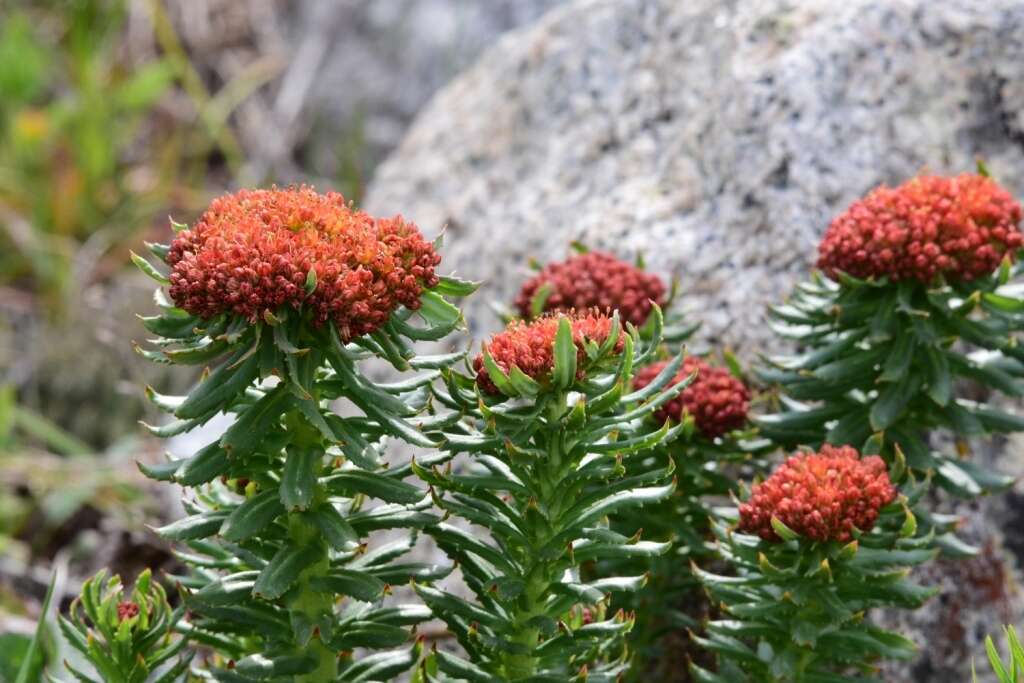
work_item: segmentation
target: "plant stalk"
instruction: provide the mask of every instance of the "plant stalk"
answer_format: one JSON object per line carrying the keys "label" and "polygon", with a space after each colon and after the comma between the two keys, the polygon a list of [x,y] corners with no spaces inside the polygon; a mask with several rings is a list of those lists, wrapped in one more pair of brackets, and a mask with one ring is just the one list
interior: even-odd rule
{"label": "plant stalk", "polygon": [[[333,622],[334,603],[332,595],[312,590],[309,585],[312,578],[327,575],[330,568],[330,556],[328,546],[322,542],[318,529],[303,518],[300,512],[289,512],[288,517],[289,535],[297,545],[313,545],[319,547],[321,554],[317,561],[301,573],[296,589],[296,594],[288,608],[294,613],[301,614],[306,623],[317,625],[324,621]],[[297,683],[333,683],[338,677],[338,654],[324,644],[319,626],[314,626],[312,635],[304,645],[297,645],[296,654],[310,656],[318,663],[313,671],[296,677]],[[294,437],[292,442],[301,447],[313,447],[323,452],[325,447],[322,436],[298,410],[291,410],[285,419]],[[317,505],[325,499],[326,493],[319,481],[322,470],[322,463],[318,469],[312,504]]]}
{"label": "plant stalk", "polygon": [[[531,653],[537,646],[541,631],[530,623],[536,618],[543,615],[542,601],[549,591],[554,571],[554,561],[541,559],[539,551],[557,531],[548,524],[542,529],[527,525],[530,532],[528,538],[529,547],[523,549],[522,558],[532,560],[524,576],[525,586],[514,616],[516,634],[513,638],[514,642],[523,646],[527,653],[507,655],[505,661],[506,674],[512,681],[536,676],[538,666],[537,658]],[[564,392],[553,397],[546,417],[547,435],[547,460],[535,463],[531,471],[535,479],[533,488],[541,498],[535,502],[549,520],[556,520],[560,501],[563,459],[562,448],[564,427],[561,420],[566,411],[568,397]]]}

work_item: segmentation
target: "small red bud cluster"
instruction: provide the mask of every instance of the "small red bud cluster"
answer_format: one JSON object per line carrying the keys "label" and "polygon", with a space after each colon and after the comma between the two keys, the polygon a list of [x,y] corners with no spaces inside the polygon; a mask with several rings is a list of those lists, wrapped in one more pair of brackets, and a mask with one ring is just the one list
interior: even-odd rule
{"label": "small red bud cluster", "polygon": [[[399,217],[381,219],[351,208],[339,193],[320,194],[305,186],[290,189],[246,190],[216,199],[193,227],[176,234],[167,259],[172,268],[170,294],[176,305],[204,319],[228,312],[254,321],[286,304],[298,309],[304,303],[312,308],[316,326],[332,320],[344,341],[379,329],[400,304],[416,310],[422,290],[438,283],[434,270],[441,259],[415,226]],[[307,275],[315,270],[316,286],[312,294],[306,291]]]}
{"label": "small red bud cluster", "polygon": [[1007,253],[1012,258],[1024,239],[1018,227],[1022,217],[1022,206],[1003,188],[991,179],[980,175],[965,174],[955,177],[924,176],[915,178],[896,188],[880,187],[852,205],[831,223],[819,248],[818,267],[834,280],[839,272],[862,278],[886,276],[893,280],[915,279],[929,284],[939,273],[953,280],[969,281],[992,273]]}
{"label": "small red bud cluster", "polygon": [[122,601],[117,606],[117,610],[118,620],[121,621],[132,618],[138,615],[140,610],[139,606],[135,603],[130,601]]}
{"label": "small red bud cluster", "polygon": [[878,456],[860,457],[855,449],[849,446],[835,447],[824,444],[819,453],[790,456],[765,482],[754,486],[750,500],[741,505],[739,529],[770,541],[781,541],[771,525],[772,516],[799,534],[815,541],[850,541],[854,528],[867,532],[875,525],[880,509],[895,499],[897,491],[890,481],[884,461]]}
{"label": "small red bud cluster", "polygon": [[[696,371],[697,375],[693,382],[683,390],[680,395],[663,405],[654,415],[660,423],[670,419],[677,421],[682,420],[684,411],[694,418],[695,425],[701,434],[708,438],[713,439],[740,427],[746,422],[750,398],[750,393],[744,383],[723,368],[714,368],[697,357],[687,357],[669,386],[677,384]],[[650,384],[669,362],[664,361],[643,368],[638,371],[634,379],[634,388],[641,389]]]}
{"label": "small red bud cluster", "polygon": [[545,312],[597,309],[608,314],[618,309],[621,320],[639,326],[646,321],[652,307],[652,301],[660,306],[665,303],[666,288],[661,279],[607,253],[591,252],[572,257],[562,262],[551,263],[525,284],[516,299],[515,304],[523,318],[532,317],[531,304],[536,293],[543,285],[549,285],[550,293],[543,308]]}
{"label": "small red bud cluster", "polygon": [[[549,380],[554,367],[554,346],[560,319],[567,316],[558,315],[539,318],[531,322],[512,321],[504,331],[493,336],[485,347],[497,365],[506,373],[515,367],[534,380],[543,383]],[[569,315],[577,351],[577,379],[585,378],[585,341],[591,340],[599,344],[606,341],[612,330],[612,319],[603,314],[592,312],[584,314],[573,313]],[[484,365],[482,351],[474,361],[477,383],[486,393],[499,394],[499,390],[490,378]],[[623,341],[621,335],[615,348],[616,354],[623,349]]]}

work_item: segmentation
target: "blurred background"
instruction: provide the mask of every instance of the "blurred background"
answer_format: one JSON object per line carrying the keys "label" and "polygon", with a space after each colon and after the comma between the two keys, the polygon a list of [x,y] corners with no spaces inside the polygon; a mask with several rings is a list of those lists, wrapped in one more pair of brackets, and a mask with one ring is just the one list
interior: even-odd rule
{"label": "blurred background", "polygon": [[143,334],[134,314],[149,310],[152,287],[130,267],[129,254],[148,240],[167,241],[170,217],[190,224],[215,195],[243,186],[305,182],[338,190],[358,203],[379,161],[398,144],[410,121],[432,94],[502,33],[536,18],[557,0],[400,0],[299,2],[283,0],[0,0],[0,681],[13,680],[54,564],[69,568],[59,597],[73,596],[81,579],[105,565],[130,577],[145,566],[168,569],[168,549],[145,527],[175,514],[175,493],[150,484],[136,472],[135,460],[158,457],[163,447],[147,439],[137,421],[151,419],[141,388],[148,384],[162,391],[184,390],[192,378],[149,364],[133,352],[131,341]]}

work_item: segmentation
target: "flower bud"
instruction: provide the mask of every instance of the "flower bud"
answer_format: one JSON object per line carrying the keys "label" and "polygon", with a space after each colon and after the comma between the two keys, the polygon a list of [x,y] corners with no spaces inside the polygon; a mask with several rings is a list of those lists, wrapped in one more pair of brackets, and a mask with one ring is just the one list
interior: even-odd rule
{"label": "flower bud", "polygon": [[[488,352],[500,369],[507,374],[514,366],[531,378],[543,384],[549,382],[554,366],[554,346],[560,319],[565,316],[557,315],[539,318],[531,322],[512,321],[503,332],[493,336],[485,345]],[[585,378],[585,342],[590,340],[600,344],[608,338],[612,330],[612,319],[600,313],[591,312],[584,314],[569,314],[575,344],[577,348],[577,379]],[[476,358],[473,365],[477,374],[476,381],[483,391],[492,394],[501,393],[487,374],[482,352]],[[623,341],[621,335],[615,347],[615,353],[622,351]]]}
{"label": "flower bud", "polygon": [[123,621],[127,619],[130,619],[138,615],[140,610],[139,606],[135,602],[127,601],[122,601],[117,606],[118,621]]}

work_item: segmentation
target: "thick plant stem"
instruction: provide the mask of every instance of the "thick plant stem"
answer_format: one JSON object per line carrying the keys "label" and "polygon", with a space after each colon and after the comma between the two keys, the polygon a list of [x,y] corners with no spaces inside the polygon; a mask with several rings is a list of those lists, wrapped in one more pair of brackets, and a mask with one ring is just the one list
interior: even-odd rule
{"label": "thick plant stem", "polygon": [[[323,643],[315,633],[312,638],[304,649],[303,654],[312,656],[317,662],[316,668],[310,673],[297,677],[296,681],[303,683],[326,683],[336,681],[338,673],[338,663],[337,654]],[[318,601],[322,599],[322,595],[315,595]],[[299,596],[301,600],[305,596]]]}
{"label": "thick plant stem", "polygon": [[[326,547],[324,547],[323,558],[308,569],[300,579],[298,593],[290,607],[293,612],[299,612],[308,623],[318,624],[325,618],[329,619],[333,618],[333,603],[330,594],[313,591],[309,586],[309,581],[312,577],[326,575],[330,565]],[[324,644],[318,628],[314,628],[312,635],[304,647],[300,646],[295,654],[311,656],[318,663],[312,672],[295,678],[299,683],[324,683],[337,681],[338,665],[337,653]],[[310,541],[316,541],[308,536],[309,529],[305,528],[301,532]],[[292,525],[306,527],[304,521]]]}
{"label": "thick plant stem", "polygon": [[[514,618],[518,626],[514,642],[524,647],[528,654],[511,654],[507,656],[505,666],[507,677],[512,680],[524,679],[536,674],[538,668],[537,659],[532,653],[538,644],[541,631],[530,623],[537,617],[543,614],[542,602],[549,591],[553,577],[552,563],[539,557],[538,552],[557,531],[546,523],[541,529],[530,525],[529,546],[522,549],[522,554],[529,567],[523,578],[525,585]],[[566,394],[560,394],[551,403],[547,417],[548,436],[547,461],[536,463],[532,471],[535,477],[534,488],[541,497],[535,503],[551,521],[557,518],[561,492],[559,488],[563,469],[563,439],[561,419],[566,410]],[[522,517],[527,517],[525,509]]]}
{"label": "thick plant stem", "polygon": [[[549,588],[548,576],[549,570],[546,563],[538,559],[530,568],[524,577],[525,585],[514,615],[514,621],[517,626],[513,640],[527,651],[521,654],[507,654],[505,662],[506,675],[511,680],[527,678],[537,673],[537,662],[532,652],[537,646],[540,633],[538,628],[528,625],[540,612],[538,605]],[[533,532],[529,538],[530,547],[522,549],[524,558],[530,557],[536,549],[540,548],[544,541],[540,534]]]}
{"label": "thick plant stem", "polygon": [[[301,512],[289,512],[288,517],[289,534],[296,545],[319,547],[321,557],[301,574],[295,596],[288,607],[299,619],[293,618],[293,623],[303,623],[312,625],[312,633],[307,642],[297,647],[296,654],[309,656],[317,662],[315,670],[295,678],[298,683],[324,683],[336,681],[338,674],[338,655],[323,642],[318,624],[333,621],[333,600],[330,594],[312,590],[309,584],[312,578],[326,575],[330,568],[330,557],[328,548],[322,541],[318,529],[303,518]],[[314,448],[321,452],[324,448],[322,436],[298,411],[291,411],[285,419],[293,435],[293,443],[302,448]],[[314,487],[313,506],[321,503],[327,495],[319,481]],[[317,467],[316,476],[318,481],[323,465]]]}

